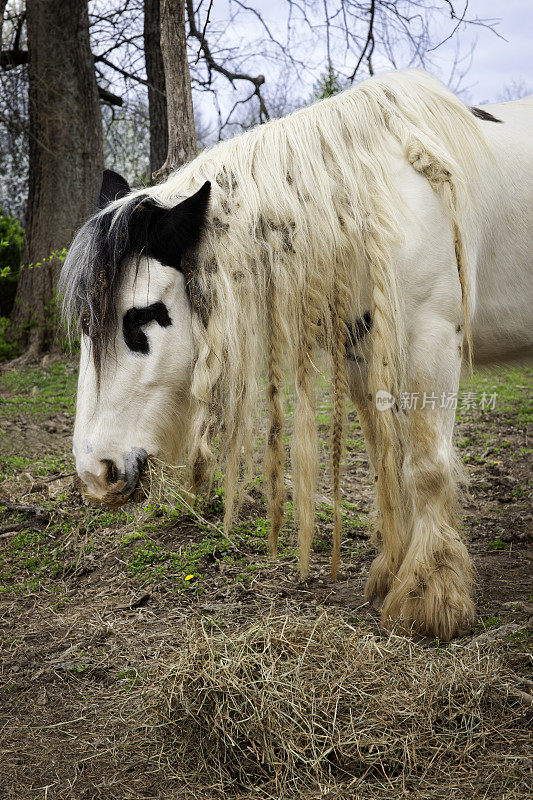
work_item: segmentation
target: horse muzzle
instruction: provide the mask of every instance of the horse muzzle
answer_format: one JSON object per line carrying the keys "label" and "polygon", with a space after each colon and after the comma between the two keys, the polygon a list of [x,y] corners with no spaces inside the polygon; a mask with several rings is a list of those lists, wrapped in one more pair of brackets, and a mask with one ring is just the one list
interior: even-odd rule
{"label": "horse muzzle", "polygon": [[135,448],[120,456],[111,457],[88,452],[78,455],[76,459],[76,469],[82,485],[82,493],[86,498],[105,505],[118,506],[127,502],[138,485],[146,465],[148,457],[147,452],[142,448]]}

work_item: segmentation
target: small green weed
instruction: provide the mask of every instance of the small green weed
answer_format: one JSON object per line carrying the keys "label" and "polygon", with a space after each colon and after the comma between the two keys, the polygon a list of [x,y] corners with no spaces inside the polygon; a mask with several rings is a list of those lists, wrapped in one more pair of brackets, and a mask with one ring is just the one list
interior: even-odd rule
{"label": "small green weed", "polygon": [[494,628],[500,626],[503,622],[503,620],[497,616],[493,615],[482,618],[480,622],[484,629],[489,629]]}
{"label": "small green weed", "polygon": [[500,538],[498,538],[490,542],[489,542],[487,546],[489,550],[505,550],[510,548],[510,544],[504,541]]}
{"label": "small green weed", "polygon": [[123,545],[128,545],[135,541],[146,538],[146,531],[142,530],[136,530],[127,533],[123,536],[120,543]]}

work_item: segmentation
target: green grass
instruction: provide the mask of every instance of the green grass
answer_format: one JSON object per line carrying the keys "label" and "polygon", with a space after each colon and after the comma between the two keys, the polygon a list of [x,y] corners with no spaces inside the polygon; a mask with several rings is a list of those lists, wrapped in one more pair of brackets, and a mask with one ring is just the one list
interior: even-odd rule
{"label": "green grass", "polygon": [[[362,528],[365,528],[369,526],[368,515],[359,513],[357,505],[343,501],[341,511],[341,518],[344,534],[349,535],[358,531]],[[316,517],[319,523],[325,523],[329,525],[333,525],[334,519],[334,510],[330,505],[324,504],[319,504],[316,509]]]}
{"label": "green grass", "polygon": [[[204,524],[201,519],[179,507],[145,505],[143,519],[131,507],[115,510],[77,506],[70,515],[63,506],[67,493],[39,505],[53,512],[47,525],[35,523],[31,517],[1,509],[3,516],[14,522],[27,521],[28,528],[2,543],[0,562],[2,573],[0,590],[61,592],[62,581],[95,553],[105,555],[111,548],[116,549],[127,573],[136,580],[168,582],[175,590],[200,591],[208,565],[217,562],[230,563],[240,582],[249,582],[267,550],[269,524],[260,495],[261,475],[252,484],[255,510],[247,518],[238,520],[230,533],[234,543],[228,540],[217,530]],[[496,394],[496,410],[458,409],[458,419],[479,421],[481,430],[474,438],[466,434],[457,443],[466,460],[488,460],[470,450],[490,447],[489,461],[498,453],[512,458],[511,442],[493,436],[490,428],[493,421],[509,420],[519,426],[532,419],[531,403],[526,400],[533,395],[533,368],[510,367],[493,373],[478,372],[463,384],[461,391]],[[0,416],[38,420],[57,414],[70,415],[74,412],[76,373],[72,362],[56,361],[44,367],[30,367],[0,375]],[[51,452],[37,456],[22,452],[0,459],[0,481],[29,472],[32,476],[44,478],[73,471],[72,458],[67,454]],[[370,521],[357,505],[343,502],[342,513],[345,553],[358,551],[357,540]],[[281,559],[294,559],[296,552],[296,524],[292,502],[285,503],[285,525],[280,536],[279,551]],[[324,552],[330,549],[333,509],[327,504],[318,504],[317,511],[318,534],[315,549]],[[326,440],[324,429],[330,426],[331,404],[324,375],[317,375],[317,419]],[[223,511],[223,493],[221,489],[207,501],[199,502],[198,509],[203,518],[217,523]],[[190,525],[192,542],[169,548],[160,535],[167,527]],[[364,449],[364,443],[356,417],[351,411],[347,429],[347,445],[351,451]],[[521,500],[527,498],[532,489],[525,480],[513,487],[513,496]],[[488,550],[506,550],[510,545],[498,536],[487,544]],[[294,395],[286,391],[288,409],[294,406]],[[531,454],[531,447],[522,447],[518,452],[522,455]]]}
{"label": "green grass", "polygon": [[71,473],[74,469],[74,465],[73,458],[69,455],[60,455],[52,453],[46,456],[42,456],[38,459],[21,456],[8,456],[0,458],[0,482],[7,478],[13,477],[21,473],[29,472],[32,476],[49,477],[63,473]]}
{"label": "green grass", "polygon": [[[502,415],[508,415],[508,422],[512,422],[515,418],[518,425],[533,423],[533,404],[530,400],[533,396],[533,367],[526,365],[501,367],[493,370],[475,370],[473,376],[463,380],[461,387],[457,412],[458,418],[477,418],[482,417],[484,423],[491,424],[491,420]],[[473,392],[477,394],[474,411],[461,408],[461,396],[467,392]],[[488,408],[484,411],[481,406],[483,395],[488,399],[492,394],[496,394],[494,410]]]}
{"label": "green grass", "polygon": [[113,527],[132,523],[134,516],[124,508],[114,511],[97,508],[78,509],[75,516],[65,512],[61,505],[64,498],[60,497],[38,504],[40,508],[50,512],[50,520],[38,521],[29,513],[11,511],[4,506],[0,506],[0,515],[14,524],[27,523],[27,527],[9,538],[4,545],[0,557],[0,592],[16,591],[51,592],[61,591],[60,583],[84,564],[87,558],[97,547],[104,548],[114,537]]}
{"label": "green grass", "polygon": [[13,476],[18,473],[26,470],[34,461],[30,458],[19,456],[9,456],[0,458],[0,480],[4,479],[4,478]]}
{"label": "green grass", "polygon": [[179,548],[177,552],[167,550],[158,542],[153,539],[143,540],[136,548],[127,561],[128,570],[133,576],[142,578],[143,582],[163,582],[173,584],[175,589],[189,590],[201,588],[197,585],[201,579],[205,564],[211,561],[218,561],[223,560],[235,552],[235,547],[230,541],[212,529],[202,530],[202,539]]}
{"label": "green grass", "polygon": [[[519,484],[517,484],[513,490],[512,493],[513,496],[519,499],[521,498],[525,498],[529,495],[531,490]],[[532,482],[533,481],[529,481],[530,487]]]}
{"label": "green grass", "polygon": [[12,538],[2,558],[2,583],[0,591],[6,591],[10,589],[21,591],[27,589],[38,591],[46,585],[51,584],[65,572],[66,561],[62,552],[61,541],[48,529],[43,530],[32,526],[30,522],[28,529],[19,533]]}
{"label": "green grass", "polygon": [[29,367],[19,370],[6,372],[0,376],[0,387],[7,396],[2,396],[2,402],[0,406],[0,416],[8,417],[21,412],[33,417],[41,417],[64,412],[73,413],[75,408],[75,401],[77,378],[77,372],[73,364],[65,361],[56,361],[43,368]]}
{"label": "green grass", "polygon": [[128,545],[135,541],[142,539],[145,539],[147,535],[146,531],[142,530],[135,530],[125,534],[119,542],[123,545]]}
{"label": "green grass", "polygon": [[503,624],[503,620],[497,616],[493,615],[490,615],[481,619],[479,624],[482,628],[486,630],[498,627]]}

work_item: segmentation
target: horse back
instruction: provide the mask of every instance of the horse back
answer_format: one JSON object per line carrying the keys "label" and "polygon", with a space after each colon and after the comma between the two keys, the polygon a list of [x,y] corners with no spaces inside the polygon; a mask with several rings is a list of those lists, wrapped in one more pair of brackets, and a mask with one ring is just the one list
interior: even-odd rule
{"label": "horse back", "polygon": [[488,112],[495,120],[481,119],[480,123],[491,152],[491,158],[484,158],[479,177],[473,182],[471,207],[467,215],[467,236],[473,244],[471,261],[475,288],[473,322],[474,356],[478,363],[498,362],[533,357],[533,95],[518,101],[484,106],[482,110]]}

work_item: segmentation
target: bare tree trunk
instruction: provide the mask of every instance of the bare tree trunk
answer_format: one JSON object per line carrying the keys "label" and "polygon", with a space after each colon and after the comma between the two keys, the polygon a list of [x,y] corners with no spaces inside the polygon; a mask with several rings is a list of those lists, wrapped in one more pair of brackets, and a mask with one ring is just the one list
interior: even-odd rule
{"label": "bare tree trunk", "polygon": [[0,0],[0,52],[2,49],[2,36],[3,30],[4,12],[7,4],[7,0]]}
{"label": "bare tree trunk", "polygon": [[151,175],[161,168],[166,158],[168,150],[167,104],[165,90],[165,75],[161,45],[160,0],[144,0],[144,43],[145,61],[148,85],[149,124],[150,132],[150,171]]}
{"label": "bare tree trunk", "polygon": [[24,262],[10,323],[10,334],[31,357],[52,346],[56,319],[55,308],[55,290],[61,259],[53,254],[68,246],[76,230],[95,208],[103,164],[102,133],[98,91],[89,40],[88,0],[27,0],[27,28],[29,59],[29,111],[30,117],[29,140],[29,189]]}
{"label": "bare tree trunk", "polygon": [[164,65],[168,116],[168,153],[164,166],[154,174],[154,180],[163,180],[173,171],[197,155],[197,146],[191,90],[191,83],[187,55],[185,25],[185,0],[161,0],[160,6],[161,22],[161,47]]}

